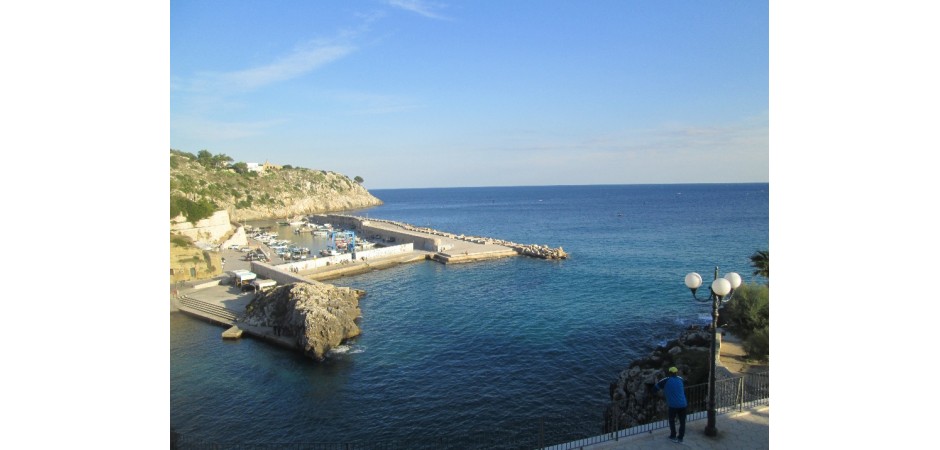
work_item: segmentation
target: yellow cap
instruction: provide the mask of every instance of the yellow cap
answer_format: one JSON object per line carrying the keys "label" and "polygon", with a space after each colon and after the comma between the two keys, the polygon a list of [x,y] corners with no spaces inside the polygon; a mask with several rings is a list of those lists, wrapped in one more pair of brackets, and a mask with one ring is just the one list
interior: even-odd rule
{"label": "yellow cap", "polygon": [[677,373],[678,371],[677,367],[673,366],[674,367],[671,367],[667,370],[671,373]]}

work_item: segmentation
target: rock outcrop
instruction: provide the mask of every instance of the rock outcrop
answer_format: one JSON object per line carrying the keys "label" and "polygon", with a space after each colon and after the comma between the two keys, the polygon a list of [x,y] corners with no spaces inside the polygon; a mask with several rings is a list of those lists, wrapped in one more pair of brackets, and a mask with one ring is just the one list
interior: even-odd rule
{"label": "rock outcrop", "polygon": [[338,346],[345,340],[360,335],[360,330],[355,320],[361,315],[358,304],[363,292],[345,287],[338,287],[318,282],[286,284],[261,294],[247,306],[243,321],[253,326],[279,327],[282,336],[291,336],[305,355],[319,361],[325,359],[329,351]]}
{"label": "rock outcrop", "polygon": [[[675,365],[688,386],[706,383],[708,378],[711,338],[709,331],[705,328],[694,326],[684,331],[679,338],[657,348],[646,358],[632,362],[629,367],[621,372],[617,380],[610,385],[610,402],[604,414],[605,420],[604,433],[632,427],[663,419],[668,412],[668,408],[660,394],[653,392],[654,383],[666,376],[667,369]],[[724,367],[718,367],[717,380],[731,375]]]}

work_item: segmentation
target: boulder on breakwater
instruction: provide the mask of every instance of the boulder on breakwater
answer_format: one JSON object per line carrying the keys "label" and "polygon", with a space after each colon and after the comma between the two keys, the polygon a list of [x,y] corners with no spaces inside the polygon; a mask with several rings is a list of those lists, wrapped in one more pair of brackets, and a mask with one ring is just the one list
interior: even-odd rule
{"label": "boulder on breakwater", "polygon": [[296,283],[280,286],[265,293],[261,293],[247,305],[243,321],[250,326],[279,327],[279,335],[296,339],[296,345],[305,355],[321,362],[330,350],[338,346],[345,340],[360,335],[360,330],[355,320],[360,316],[359,301],[364,292],[346,287],[338,287],[313,281],[309,283]]}
{"label": "boulder on breakwater", "polygon": [[546,245],[520,245],[516,244],[513,248],[519,253],[523,255],[545,259],[567,259],[568,255],[563,249],[562,247],[554,248],[549,247]]}

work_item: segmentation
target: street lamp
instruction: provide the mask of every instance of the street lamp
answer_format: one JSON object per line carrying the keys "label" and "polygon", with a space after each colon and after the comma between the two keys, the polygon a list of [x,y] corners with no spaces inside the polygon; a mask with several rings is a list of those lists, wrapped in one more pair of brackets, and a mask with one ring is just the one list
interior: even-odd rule
{"label": "street lamp", "polygon": [[706,436],[717,436],[717,430],[715,424],[716,413],[715,396],[716,362],[716,355],[717,351],[716,336],[718,320],[718,312],[720,304],[731,300],[734,290],[741,285],[742,279],[738,273],[730,272],[722,278],[718,278],[719,268],[715,266],[714,280],[711,284],[709,298],[701,299],[696,296],[696,291],[702,284],[702,278],[698,273],[692,272],[686,275],[685,284],[690,290],[695,301],[702,302],[711,302],[712,308],[710,363],[708,391],[707,420],[705,431]]}

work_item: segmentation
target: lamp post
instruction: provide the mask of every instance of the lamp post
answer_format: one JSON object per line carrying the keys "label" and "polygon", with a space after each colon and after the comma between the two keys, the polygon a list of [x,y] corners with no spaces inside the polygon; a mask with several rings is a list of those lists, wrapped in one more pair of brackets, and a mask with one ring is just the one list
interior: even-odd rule
{"label": "lamp post", "polygon": [[702,302],[710,302],[712,306],[711,340],[708,390],[707,421],[705,432],[706,436],[717,436],[717,430],[715,425],[716,413],[715,397],[716,357],[717,349],[716,338],[718,319],[718,312],[720,304],[731,300],[734,290],[741,285],[742,280],[739,274],[731,271],[722,278],[718,277],[719,269],[716,265],[714,275],[714,280],[711,284],[709,298],[701,299],[696,296],[696,291],[702,284],[702,278],[698,273],[692,272],[686,275],[685,284],[690,290],[695,301]]}

